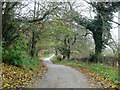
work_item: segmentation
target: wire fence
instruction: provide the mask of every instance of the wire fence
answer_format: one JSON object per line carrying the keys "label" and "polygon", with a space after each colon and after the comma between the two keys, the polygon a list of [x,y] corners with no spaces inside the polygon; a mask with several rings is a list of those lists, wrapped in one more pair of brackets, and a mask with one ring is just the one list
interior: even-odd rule
{"label": "wire fence", "polygon": [[[110,66],[114,67],[118,67],[119,66],[119,62],[117,57],[113,56],[100,56],[102,57],[98,57],[98,63],[104,64]],[[78,58],[73,58],[69,59],[69,61],[76,60],[86,62],[90,61],[89,60],[89,58],[87,57],[81,57],[83,58],[76,57]]]}
{"label": "wire fence", "polygon": [[109,56],[101,56],[103,57],[98,57],[98,62],[104,64],[109,65],[107,66],[118,67],[119,66],[118,62],[118,58],[117,57]]}

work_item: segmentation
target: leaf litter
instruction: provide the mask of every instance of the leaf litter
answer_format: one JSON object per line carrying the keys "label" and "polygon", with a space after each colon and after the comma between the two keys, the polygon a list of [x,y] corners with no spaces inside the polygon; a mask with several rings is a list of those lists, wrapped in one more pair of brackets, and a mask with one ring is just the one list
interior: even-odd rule
{"label": "leaf litter", "polygon": [[37,79],[42,79],[48,68],[47,67],[45,64],[43,64],[43,61],[40,61],[41,64],[42,62],[42,65],[41,66],[36,68],[35,70],[31,70],[26,68],[27,69],[17,67],[13,65],[9,65],[4,63],[2,63],[2,75],[1,73],[2,79],[2,89],[8,88],[6,89],[13,88],[23,88],[31,85],[37,81]]}
{"label": "leaf litter", "polygon": [[118,89],[119,87],[119,86],[112,82],[112,79],[104,78],[106,77],[99,75],[101,74],[98,74],[95,72],[91,70],[89,70],[80,66],[66,65],[64,66],[69,66],[76,69],[85,75],[88,79],[88,81],[90,85],[91,86],[95,88],[114,88]]}

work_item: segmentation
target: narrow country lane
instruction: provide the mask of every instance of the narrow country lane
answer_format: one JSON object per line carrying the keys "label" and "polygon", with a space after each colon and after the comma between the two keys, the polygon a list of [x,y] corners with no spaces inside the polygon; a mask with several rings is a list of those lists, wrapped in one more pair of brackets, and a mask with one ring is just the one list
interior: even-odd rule
{"label": "narrow country lane", "polygon": [[50,60],[54,55],[53,53],[53,55],[47,58],[46,58],[43,60],[46,65],[48,66],[48,70],[44,77],[45,78],[41,80],[37,80],[39,81],[29,88],[88,88],[90,87],[87,81],[87,79],[83,74],[76,70],[70,67],[65,66],[61,65],[57,65],[53,64]]}

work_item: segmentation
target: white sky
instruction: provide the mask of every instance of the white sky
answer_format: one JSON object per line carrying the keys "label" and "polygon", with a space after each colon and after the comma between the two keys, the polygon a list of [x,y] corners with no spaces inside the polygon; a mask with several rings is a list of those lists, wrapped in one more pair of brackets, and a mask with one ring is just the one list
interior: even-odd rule
{"label": "white sky", "polygon": [[[95,15],[92,11],[90,16],[89,7],[88,9],[89,5],[87,3],[82,0],[81,0],[79,1],[78,2],[79,3],[83,3],[81,4],[77,4],[78,7],[74,9],[76,10],[81,14],[84,16],[88,16],[86,17],[91,18],[93,19]],[[117,43],[118,41],[118,29],[117,24],[113,23],[112,27],[113,25],[113,29],[109,30],[111,31],[111,34],[113,38]],[[115,16],[117,16],[117,17],[114,17],[113,21],[118,22],[118,17],[117,19],[118,16],[118,13],[114,13]],[[34,3],[30,3],[32,4],[28,7],[32,9],[34,8]],[[113,51],[107,50],[109,53]],[[22,11],[25,12],[25,10]],[[106,48],[109,49],[109,48],[110,47]],[[27,9],[26,12],[28,11]],[[35,0],[33,0],[33,1],[34,1]],[[45,0],[43,0],[43,1],[44,1]],[[72,1],[73,0],[71,0],[71,1]],[[76,3],[77,3],[77,2],[76,2]]]}
{"label": "white sky", "polygon": [[[118,42],[118,31],[118,25],[114,23],[113,24],[113,28],[112,30],[111,28],[111,32],[113,39],[114,37],[114,40]],[[117,17],[114,17],[113,21],[114,20],[116,22],[118,22],[118,18],[116,18],[119,16],[118,15],[118,13],[113,14],[116,16],[117,16]],[[114,28],[115,27],[117,27],[117,28]]]}
{"label": "white sky", "polygon": [[[81,14],[88,17],[88,18],[93,18],[95,15],[93,12],[91,12],[91,16],[90,16],[90,12],[89,12],[89,5],[83,0],[78,1],[78,0],[74,0],[73,1],[71,0],[71,2],[77,1],[75,2],[76,4],[75,5],[80,7],[75,8]],[[117,27],[117,24],[113,23],[113,29],[111,29],[111,33],[114,40],[118,42],[118,27]],[[114,20],[115,22],[118,22],[118,18],[117,18],[118,17],[118,13],[115,13],[114,15],[117,16],[117,17],[114,17]],[[30,5],[29,8],[33,9],[34,8],[34,3],[31,3]],[[61,1],[64,1],[64,0],[61,0]],[[22,11],[25,12],[25,10]],[[117,27],[117,28],[114,28],[114,27]],[[35,1],[38,1],[38,0]],[[91,17],[91,16],[93,16]],[[34,1],[34,0],[33,0]],[[44,0],[43,0],[44,1]],[[49,0],[48,1],[49,1]],[[59,1],[59,0],[58,0]],[[87,1],[88,1],[88,0]]]}
{"label": "white sky", "polygon": [[[82,0],[79,2],[83,3],[83,8],[82,6],[83,10],[84,11],[86,8],[86,12],[84,12],[80,13],[83,15],[89,17],[87,18],[92,18],[93,19],[95,15],[92,11],[90,16],[89,8],[88,10],[89,6],[86,2],[83,1],[85,0]],[[117,43],[118,41],[118,25],[114,23],[111,24],[113,24],[112,27],[114,29],[109,30],[111,31],[111,34],[113,38]],[[118,22],[118,17],[118,12],[113,14],[116,16],[117,16],[117,17],[114,17],[113,21]],[[87,0],[87,1],[88,1],[89,0]],[[82,1],[83,2],[81,2],[81,1]],[[81,8],[81,7],[80,6],[80,8]]]}

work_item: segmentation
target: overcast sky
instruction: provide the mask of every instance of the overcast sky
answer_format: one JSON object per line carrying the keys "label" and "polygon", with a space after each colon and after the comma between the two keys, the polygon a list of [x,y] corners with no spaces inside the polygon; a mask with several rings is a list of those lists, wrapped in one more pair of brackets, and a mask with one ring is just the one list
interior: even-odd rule
{"label": "overcast sky", "polygon": [[[79,14],[83,14],[81,15],[85,16],[89,18],[92,18],[93,19],[95,15],[92,11],[90,14],[89,9],[89,5],[83,0],[70,0],[70,2],[74,2],[77,4],[74,6],[80,6],[75,9],[79,12],[81,13]],[[113,25],[113,29],[111,29],[111,33],[113,38],[114,38],[115,41],[118,41],[118,29],[117,24],[113,23],[112,27]],[[118,17],[118,13],[113,14],[116,16],[115,18],[114,16],[114,21],[117,22],[118,22],[118,18],[117,17]],[[34,7],[34,3],[32,2],[29,7],[29,8],[33,9]],[[59,1],[59,0],[58,0],[57,0],[54,2]],[[60,0],[61,1],[66,1],[64,0]],[[42,0],[39,2],[43,1],[45,0]],[[35,0],[32,0],[32,1],[36,1]],[[22,11],[25,12],[25,10]],[[36,0],[37,1],[38,1],[40,0]],[[51,0],[46,0],[49,1]],[[55,0],[53,0],[53,1],[54,1]],[[87,0],[87,1],[88,1],[89,0]],[[28,10],[27,9],[27,11],[28,11]]]}
{"label": "overcast sky", "polygon": [[[118,25],[114,23],[112,23],[113,25],[112,24],[113,29],[110,30],[112,35],[113,39],[118,42]],[[86,10],[86,12],[82,12],[82,14],[88,17],[89,18],[94,18],[95,15],[92,11],[90,16],[90,12],[87,10]],[[89,5],[83,0],[80,0],[81,3],[83,3],[83,8],[82,6],[83,10],[84,11],[86,9],[88,9]],[[113,20],[116,22],[118,22],[118,12],[113,14],[115,15]],[[87,0],[87,1],[88,1],[89,0]]]}
{"label": "overcast sky", "polygon": [[[118,41],[118,25],[114,23],[113,24],[113,29],[111,29],[111,33],[114,39],[114,40]],[[118,22],[118,18],[117,18],[118,16],[118,12],[117,14],[116,12],[114,15],[117,16],[116,18],[115,16],[114,19],[115,20],[113,21]],[[114,27],[115,27],[115,28],[114,29]]]}

